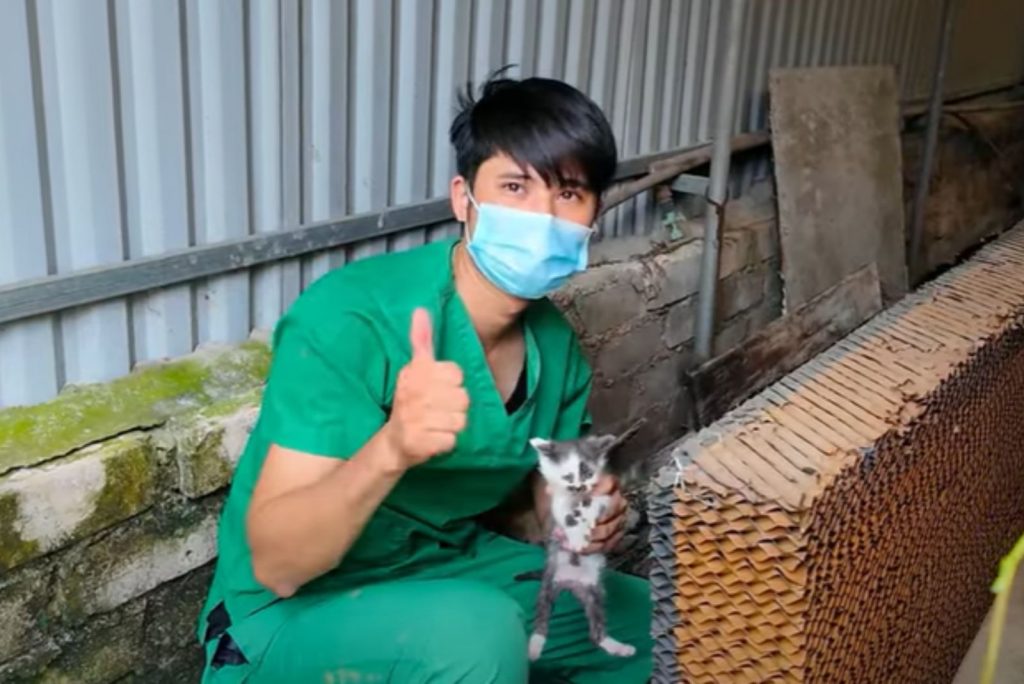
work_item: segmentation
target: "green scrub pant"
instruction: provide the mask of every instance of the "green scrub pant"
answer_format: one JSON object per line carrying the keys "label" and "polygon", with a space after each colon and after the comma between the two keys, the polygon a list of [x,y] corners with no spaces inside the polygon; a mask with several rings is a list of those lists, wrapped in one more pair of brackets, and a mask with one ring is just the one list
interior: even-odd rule
{"label": "green scrub pant", "polygon": [[[542,659],[531,665],[526,654],[539,581],[513,581],[518,573],[542,568],[544,558],[540,549],[490,534],[472,555],[429,572],[393,581],[379,582],[341,593],[301,594],[271,606],[289,603],[287,616],[278,623],[262,619],[273,630],[262,653],[246,653],[249,664],[224,666],[207,672],[203,682],[214,684],[243,681],[256,683],[379,684],[524,684],[528,682],[570,682],[582,684],[641,684],[648,681],[652,669],[650,625],[651,603],[647,581],[611,571],[605,575],[608,635],[637,647],[637,654],[629,659],[609,656],[590,642],[587,621],[576,598],[564,591],[556,602]],[[236,626],[244,631],[246,621],[260,618],[258,612]]]}

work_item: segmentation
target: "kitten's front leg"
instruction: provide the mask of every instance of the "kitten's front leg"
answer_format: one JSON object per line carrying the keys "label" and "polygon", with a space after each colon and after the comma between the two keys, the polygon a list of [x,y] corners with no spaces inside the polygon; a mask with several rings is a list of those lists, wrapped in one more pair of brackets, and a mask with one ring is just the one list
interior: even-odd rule
{"label": "kitten's front leg", "polygon": [[588,494],[582,497],[572,511],[572,521],[575,534],[572,538],[572,544],[569,549],[581,553],[591,542],[591,535],[598,522],[609,504],[610,500],[608,496],[592,496]]}
{"label": "kitten's front leg", "polygon": [[589,537],[594,524],[589,522],[585,512],[579,502],[573,501],[566,505],[558,520],[560,528],[564,535],[564,545],[566,549],[578,553],[583,551],[589,544]]}

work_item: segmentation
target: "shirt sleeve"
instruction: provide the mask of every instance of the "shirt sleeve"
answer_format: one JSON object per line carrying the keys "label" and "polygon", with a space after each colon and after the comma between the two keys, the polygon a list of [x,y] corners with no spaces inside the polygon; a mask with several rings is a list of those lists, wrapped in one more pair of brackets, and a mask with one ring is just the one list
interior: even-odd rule
{"label": "shirt sleeve", "polygon": [[592,387],[592,371],[580,348],[578,341],[573,337],[570,356],[570,361],[567,365],[566,383],[559,415],[555,422],[554,439],[575,439],[588,432],[592,426],[592,417],[587,405]]}
{"label": "shirt sleeve", "polygon": [[270,442],[289,449],[325,456],[348,458],[361,448],[386,421],[387,411],[384,405],[387,361],[380,343],[368,322],[356,315],[342,313],[326,327],[314,324],[300,316],[290,314],[281,319],[274,333],[273,356],[260,414],[261,427]]}

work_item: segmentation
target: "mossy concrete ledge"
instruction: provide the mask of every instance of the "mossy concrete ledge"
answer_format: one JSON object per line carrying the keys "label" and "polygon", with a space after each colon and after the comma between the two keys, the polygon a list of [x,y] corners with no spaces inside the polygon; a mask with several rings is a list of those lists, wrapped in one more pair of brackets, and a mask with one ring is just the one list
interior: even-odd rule
{"label": "mossy concrete ledge", "polygon": [[177,468],[178,488],[188,498],[203,497],[227,486],[258,416],[262,389],[256,389],[199,411],[171,419],[160,438],[165,440],[163,448],[174,453]]}
{"label": "mossy concrete ledge", "polygon": [[101,539],[69,556],[59,569],[56,585],[56,598],[52,607],[55,615],[68,624],[77,624],[94,615],[111,611],[163,585],[205,565],[215,558],[219,502],[208,501],[199,505],[187,504],[175,510],[149,512],[127,524],[119,526]]}
{"label": "mossy concrete ledge", "polygon": [[127,376],[110,382],[68,388],[54,400],[36,406],[14,407],[0,410],[0,476],[15,469],[33,465],[68,454],[83,447],[133,430],[150,428],[163,424],[170,417],[226,401],[262,384],[269,368],[270,354],[267,345],[260,341],[252,340],[237,346],[210,347],[178,360],[145,366]]}
{"label": "mossy concrete ledge", "polygon": [[155,495],[156,472],[150,440],[145,433],[135,432],[86,448],[72,456],[36,468],[20,470],[0,480],[0,570],[7,570],[135,515],[152,505]]}

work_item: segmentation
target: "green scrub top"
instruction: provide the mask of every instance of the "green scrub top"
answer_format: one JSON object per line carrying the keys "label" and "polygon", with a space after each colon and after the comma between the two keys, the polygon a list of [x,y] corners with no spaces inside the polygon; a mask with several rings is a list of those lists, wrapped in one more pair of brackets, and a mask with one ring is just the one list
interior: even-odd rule
{"label": "green scrub top", "polygon": [[325,275],[304,292],[277,325],[273,339],[273,359],[259,417],[240,459],[220,521],[215,576],[199,624],[200,640],[205,629],[205,614],[222,600],[234,623],[278,600],[254,579],[245,530],[246,509],[268,448],[273,442],[290,449],[344,459],[355,453],[386,422],[398,372],[411,359],[409,332],[413,309],[424,306],[432,316],[436,356],[461,366],[470,400],[467,425],[453,450],[408,471],[379,508],[339,566],[302,587],[299,593],[340,591],[379,580],[429,573],[469,552],[480,529],[475,517],[501,503],[537,463],[527,439],[536,436],[559,439],[577,437],[591,422],[586,406],[592,375],[574,332],[557,309],[547,298],[532,302],[522,316],[526,353],[527,393],[525,401],[509,415],[497,390],[474,327],[454,286],[451,252],[458,241],[451,238],[406,251],[365,258]]}

